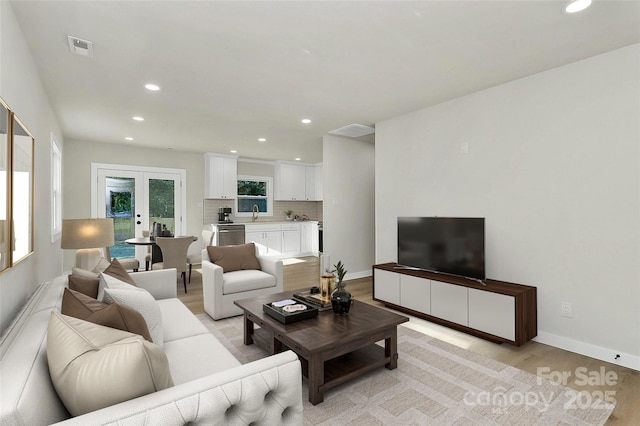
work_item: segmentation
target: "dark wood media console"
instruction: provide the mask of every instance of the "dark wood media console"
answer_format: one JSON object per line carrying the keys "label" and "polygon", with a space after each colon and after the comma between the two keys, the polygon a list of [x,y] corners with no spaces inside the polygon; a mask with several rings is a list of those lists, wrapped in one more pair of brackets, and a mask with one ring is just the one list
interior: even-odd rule
{"label": "dark wood media console", "polygon": [[479,337],[498,343],[506,342],[519,346],[537,336],[537,287],[487,279],[483,284],[475,280],[449,275],[401,268],[395,263],[373,265],[373,299],[382,302],[388,307]]}

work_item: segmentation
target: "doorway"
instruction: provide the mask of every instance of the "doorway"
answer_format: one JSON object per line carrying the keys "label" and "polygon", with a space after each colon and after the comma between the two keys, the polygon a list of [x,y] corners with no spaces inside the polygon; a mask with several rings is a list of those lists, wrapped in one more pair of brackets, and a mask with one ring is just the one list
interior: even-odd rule
{"label": "doorway", "polygon": [[186,171],[182,169],[169,169],[92,163],[92,217],[110,217],[114,219],[114,246],[110,247],[111,257],[122,258],[136,258],[143,264],[146,253],[145,247],[129,245],[125,243],[126,239],[142,236],[143,231],[149,230],[154,222],[161,223],[175,235],[184,235],[186,227],[183,220],[186,208],[186,195],[183,190],[183,183],[186,179]]}

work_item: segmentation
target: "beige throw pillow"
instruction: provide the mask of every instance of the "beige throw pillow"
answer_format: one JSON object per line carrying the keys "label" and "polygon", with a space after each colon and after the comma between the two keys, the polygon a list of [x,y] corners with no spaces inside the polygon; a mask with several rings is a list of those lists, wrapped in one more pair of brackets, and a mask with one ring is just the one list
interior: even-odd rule
{"label": "beige throw pillow", "polygon": [[52,311],[47,334],[47,354],[50,376],[58,395],[67,409],[74,417],[173,386],[167,358],[164,352],[157,346],[144,340],[141,336],[88,322]]}
{"label": "beige throw pillow", "polygon": [[232,246],[207,246],[207,250],[210,260],[221,267],[225,273],[240,270],[260,270],[261,268],[258,260],[255,254],[255,243],[249,243],[247,244]]}

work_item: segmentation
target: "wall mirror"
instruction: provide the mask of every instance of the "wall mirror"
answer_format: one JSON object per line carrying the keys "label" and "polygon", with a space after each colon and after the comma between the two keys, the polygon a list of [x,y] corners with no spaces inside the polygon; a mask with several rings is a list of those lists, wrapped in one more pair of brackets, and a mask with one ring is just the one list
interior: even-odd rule
{"label": "wall mirror", "polygon": [[10,246],[8,236],[10,234],[8,217],[9,193],[9,186],[10,182],[8,174],[10,162],[8,161],[9,157],[9,108],[0,100],[0,272],[9,267],[10,258],[9,254],[10,250]]}
{"label": "wall mirror", "polygon": [[11,207],[13,227],[13,240],[12,265],[17,263],[33,252],[33,190],[34,138],[15,114],[12,114],[11,125],[12,142],[10,149],[12,161],[11,187],[12,191]]}

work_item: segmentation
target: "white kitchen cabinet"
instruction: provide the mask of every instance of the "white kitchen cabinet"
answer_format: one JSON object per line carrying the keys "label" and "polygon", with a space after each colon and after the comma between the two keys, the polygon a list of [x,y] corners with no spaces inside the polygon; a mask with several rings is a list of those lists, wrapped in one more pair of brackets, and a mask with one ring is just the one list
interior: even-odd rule
{"label": "white kitchen cabinet", "polygon": [[400,275],[400,305],[409,309],[428,314],[431,312],[431,305],[430,290],[431,292],[430,280],[408,275]]}
{"label": "white kitchen cabinet", "polygon": [[276,255],[282,253],[282,243],[281,228],[280,224],[254,225],[245,224],[245,242],[255,242],[258,246],[259,254],[264,255]]}
{"label": "white kitchen cabinet", "polygon": [[323,197],[322,184],[322,165],[321,164],[317,165],[307,166],[305,168],[306,185],[305,186],[305,194],[306,200],[311,201],[322,201]]}
{"label": "white kitchen cabinet", "polygon": [[469,326],[509,340],[515,340],[515,298],[512,296],[494,293],[470,288],[468,292],[469,316]]}
{"label": "white kitchen cabinet", "polygon": [[319,256],[319,237],[318,222],[301,222],[301,251],[303,255],[310,255]]}
{"label": "white kitchen cabinet", "polygon": [[300,223],[294,223],[290,224],[282,224],[282,254],[292,256],[299,255],[301,252],[301,227]]}
{"label": "white kitchen cabinet", "polygon": [[277,162],[275,166],[274,176],[275,180],[274,185],[274,195],[276,200],[299,201],[322,201],[322,164],[315,165],[295,164],[284,162]]}
{"label": "white kitchen cabinet", "polygon": [[237,157],[218,154],[205,153],[205,180],[204,184],[205,198],[214,199],[233,199],[237,198]]}
{"label": "white kitchen cabinet", "polygon": [[297,201],[306,199],[306,170],[304,165],[293,164],[277,162],[275,167],[274,174],[275,179],[274,192],[276,200],[292,200]]}
{"label": "white kitchen cabinet", "polygon": [[397,305],[400,305],[400,276],[399,274],[379,269],[374,269],[374,299],[379,300]]}

